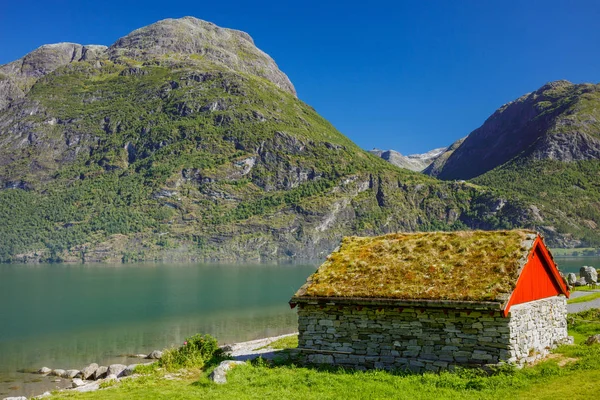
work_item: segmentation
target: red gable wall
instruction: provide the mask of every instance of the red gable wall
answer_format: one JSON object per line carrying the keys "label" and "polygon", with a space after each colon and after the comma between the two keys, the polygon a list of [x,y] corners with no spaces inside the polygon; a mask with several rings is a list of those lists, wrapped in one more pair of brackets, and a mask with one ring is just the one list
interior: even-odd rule
{"label": "red gable wall", "polygon": [[504,315],[507,316],[511,306],[514,305],[563,294],[569,297],[568,289],[564,283],[557,268],[539,235],[535,241],[528,260],[523,269],[519,277],[515,288],[504,310]]}

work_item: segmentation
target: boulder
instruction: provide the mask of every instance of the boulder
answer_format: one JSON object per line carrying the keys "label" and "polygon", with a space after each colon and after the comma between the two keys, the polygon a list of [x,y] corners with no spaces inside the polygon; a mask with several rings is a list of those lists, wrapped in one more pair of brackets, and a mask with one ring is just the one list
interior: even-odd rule
{"label": "boulder", "polygon": [[66,379],[72,379],[79,375],[81,371],[77,370],[69,369],[71,370],[66,370],[64,374],[60,376]]}
{"label": "boulder", "polygon": [[147,359],[160,359],[162,356],[162,352],[163,351],[155,350],[146,356]]}
{"label": "boulder", "polygon": [[86,367],[81,370],[81,378],[84,380],[92,379],[91,378],[98,368],[98,364],[94,363],[92,363]]}
{"label": "boulder", "polygon": [[99,366],[95,372],[91,379],[96,380],[105,378],[107,374],[108,367],[104,366]]}
{"label": "boulder", "polygon": [[19,396],[17,397],[6,397],[2,399],[4,400],[26,400],[28,399],[24,396]]}
{"label": "boulder", "polygon": [[132,364],[128,366],[127,367],[123,372],[123,376],[129,376],[134,374],[135,369],[139,364]]}
{"label": "boulder", "polygon": [[109,378],[111,376],[109,375],[114,375],[117,377],[121,376],[126,368],[127,368],[127,366],[122,364],[113,364],[108,367],[107,374]]}
{"label": "boulder", "polygon": [[220,363],[213,371],[209,376],[209,378],[216,383],[221,384],[226,383],[226,376],[227,372],[232,368],[237,365],[242,365],[246,363],[242,361],[227,360]]}
{"label": "boulder", "polygon": [[585,280],[587,284],[593,284],[593,285],[597,284],[598,278],[598,274],[597,272],[593,267],[589,266],[584,266],[580,268],[580,277]]}
{"label": "boulder", "polygon": [[580,286],[586,286],[587,284],[586,279],[582,277],[577,281],[575,282],[573,286],[577,287]]}
{"label": "boulder", "polygon": [[588,337],[585,343],[588,345],[596,344],[600,344],[600,334],[596,334]]}
{"label": "boulder", "polygon": [[37,371],[40,374],[47,375],[51,373],[53,371],[49,368],[47,367],[43,367]]}
{"label": "boulder", "polygon": [[86,385],[86,382],[79,378],[74,378],[72,382],[72,387],[75,388],[80,387]]}
{"label": "boulder", "polygon": [[61,377],[66,371],[62,369],[55,369],[49,374],[51,375]]}
{"label": "boulder", "polygon": [[576,274],[572,273],[569,273],[567,276],[567,283],[571,286],[575,286],[573,285],[577,282],[577,278]]}
{"label": "boulder", "polygon": [[118,380],[118,376],[115,374],[110,374],[106,377],[105,381],[113,381]]}
{"label": "boulder", "polygon": [[86,392],[98,390],[100,386],[99,382],[90,382],[83,385],[72,389],[73,391],[82,392]]}

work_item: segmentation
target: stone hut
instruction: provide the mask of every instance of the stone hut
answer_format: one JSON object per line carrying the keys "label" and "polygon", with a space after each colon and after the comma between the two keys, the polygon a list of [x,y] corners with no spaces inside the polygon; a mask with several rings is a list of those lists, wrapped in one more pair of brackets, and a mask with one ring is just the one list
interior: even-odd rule
{"label": "stone hut", "polygon": [[569,295],[568,288],[541,236],[533,231],[513,230],[509,231],[479,231],[388,234],[377,237],[347,237],[298,291],[290,301],[291,308],[298,306],[299,346],[306,362],[313,364],[330,364],[361,369],[409,369],[415,371],[452,369],[456,366],[480,366],[505,362],[520,364],[545,357],[551,348],[568,341],[566,299]]}

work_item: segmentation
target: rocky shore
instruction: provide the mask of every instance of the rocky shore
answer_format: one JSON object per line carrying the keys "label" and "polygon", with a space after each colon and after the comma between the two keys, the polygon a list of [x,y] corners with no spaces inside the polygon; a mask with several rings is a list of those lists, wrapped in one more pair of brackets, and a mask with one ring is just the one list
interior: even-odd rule
{"label": "rocky shore", "polygon": [[[78,392],[86,392],[100,390],[105,382],[117,382],[123,379],[130,379],[141,375],[135,373],[136,366],[157,362],[162,356],[162,351],[155,350],[148,354],[137,354],[128,356],[147,361],[129,365],[119,364],[112,364],[108,366],[102,366],[96,363],[92,363],[80,370],[42,367],[36,373],[44,376],[55,377],[57,381],[63,379],[72,381],[71,388],[66,388],[62,390]],[[278,351],[269,347],[270,344],[279,339],[297,334],[293,333],[284,335],[224,345],[220,347],[234,360],[224,361],[210,377],[217,383],[224,383],[227,370],[234,364],[242,363],[260,356],[267,359],[273,358]],[[39,395],[31,397],[31,399],[39,399],[51,397],[50,391]],[[28,400],[25,396],[4,397],[3,400]]]}

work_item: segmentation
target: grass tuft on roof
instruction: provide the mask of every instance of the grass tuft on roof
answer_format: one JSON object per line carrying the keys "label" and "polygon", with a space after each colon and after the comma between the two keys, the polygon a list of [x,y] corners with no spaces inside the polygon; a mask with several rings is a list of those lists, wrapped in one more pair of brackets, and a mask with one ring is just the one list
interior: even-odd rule
{"label": "grass tuft on roof", "polygon": [[509,231],[471,231],[449,232],[398,233],[374,237],[347,237],[343,239],[340,248],[332,253],[301,289],[296,293],[296,297],[324,297],[379,298],[406,300],[502,301],[515,289],[520,269],[524,265],[537,233],[532,231],[513,230]]}

